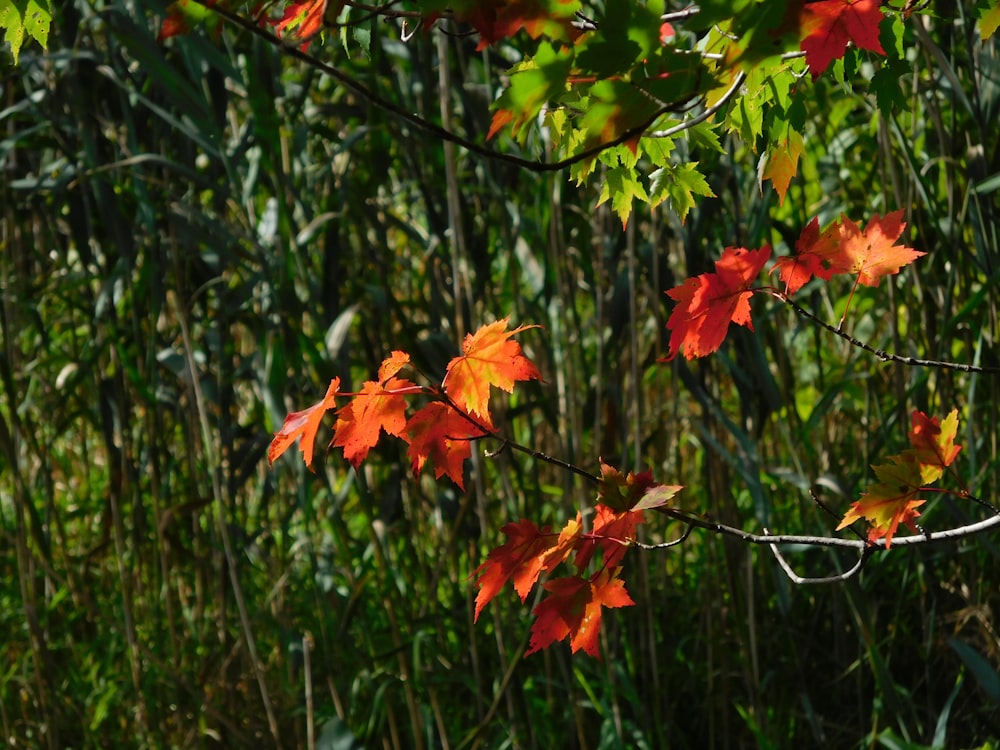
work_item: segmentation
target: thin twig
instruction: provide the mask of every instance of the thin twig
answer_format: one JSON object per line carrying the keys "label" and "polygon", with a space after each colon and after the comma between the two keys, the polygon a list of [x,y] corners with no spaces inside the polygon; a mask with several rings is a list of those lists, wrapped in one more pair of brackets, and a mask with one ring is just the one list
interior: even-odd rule
{"label": "thin twig", "polygon": [[682,110],[687,102],[698,97],[692,95],[659,109],[643,121],[612,139],[560,160],[552,162],[544,162],[523,158],[488,148],[427,120],[378,94],[347,74],[296,47],[286,45],[282,39],[263,28],[218,4],[210,4],[211,0],[194,0],[197,4],[217,14],[230,23],[264,40],[284,53],[320,71],[365,99],[373,105],[422,130],[442,140],[453,143],[476,155],[538,173],[556,172],[595,157],[604,151],[644,135],[646,130],[658,119],[669,112]]}
{"label": "thin twig", "polygon": [[[849,570],[837,575],[824,577],[809,578],[800,576],[796,574],[779,550],[777,545],[771,545],[770,549],[786,576],[794,583],[802,585],[825,584],[843,582],[849,579],[858,573],[870,558],[874,547],[865,547],[857,563]],[[767,528],[764,528],[765,536],[769,533]]]}
{"label": "thin twig", "polygon": [[835,327],[821,319],[794,301],[786,294],[777,289],[768,287],[760,289],[792,307],[799,315],[808,319],[828,331],[843,339],[854,346],[872,354],[884,362],[892,361],[907,366],[945,369],[976,373],[993,374],[1000,374],[1000,366],[981,366],[945,361],[923,359],[894,354],[871,346],[863,342],[839,328]]}
{"label": "thin twig", "polygon": [[700,114],[665,130],[648,133],[643,137],[656,138],[663,138],[670,137],[693,127],[708,119],[725,106],[742,85],[746,78],[745,73],[741,71],[736,77],[730,87],[715,104],[707,108]]}

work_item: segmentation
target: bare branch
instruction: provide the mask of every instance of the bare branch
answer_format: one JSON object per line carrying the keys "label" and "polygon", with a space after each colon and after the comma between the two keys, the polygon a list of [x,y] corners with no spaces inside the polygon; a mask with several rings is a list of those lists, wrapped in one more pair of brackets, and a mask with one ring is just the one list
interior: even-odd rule
{"label": "bare branch", "polygon": [[1000,374],[1000,367],[994,366],[980,366],[944,361],[928,360],[894,354],[871,346],[861,341],[843,330],[824,321],[794,301],[786,294],[777,289],[768,287],[760,289],[790,306],[801,316],[806,318],[858,348],[873,354],[883,362],[890,361],[909,366],[956,370],[958,371],[991,374]]}
{"label": "bare branch", "polygon": [[[832,576],[813,578],[802,577],[796,574],[779,550],[777,545],[771,545],[770,549],[786,576],[794,583],[801,585],[824,584],[842,582],[847,580],[857,574],[864,566],[874,549],[873,547],[865,547],[857,563],[850,569],[844,573]],[[770,535],[768,530],[765,526],[764,531],[765,535]]]}

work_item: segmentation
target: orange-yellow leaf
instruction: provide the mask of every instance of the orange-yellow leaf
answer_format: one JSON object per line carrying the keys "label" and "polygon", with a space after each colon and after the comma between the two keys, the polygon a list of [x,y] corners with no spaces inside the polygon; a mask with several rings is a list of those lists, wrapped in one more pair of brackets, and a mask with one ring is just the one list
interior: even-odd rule
{"label": "orange-yellow leaf", "polygon": [[301,436],[300,448],[306,465],[311,471],[316,433],[326,411],[335,407],[335,398],[338,394],[340,378],[333,378],[323,399],[305,410],[288,414],[280,430],[276,433],[269,447],[267,456],[270,465],[287,450],[293,442]]}
{"label": "orange-yellow leaf", "polygon": [[523,354],[520,344],[509,338],[524,330],[537,327],[532,325],[524,326],[507,332],[508,317],[494,323],[483,326],[473,334],[468,334],[463,344],[463,354],[449,362],[443,385],[446,394],[457,404],[488,426],[492,425],[488,405],[491,385],[511,393],[515,382],[541,378],[539,371]]}
{"label": "orange-yellow leaf", "polygon": [[763,168],[760,174],[761,182],[770,179],[779,197],[779,205],[783,204],[791,180],[796,174],[798,161],[804,148],[804,144],[801,135],[794,131],[790,131],[788,138],[777,144],[773,149],[769,150],[764,158]]}
{"label": "orange-yellow leaf", "polygon": [[917,496],[922,486],[920,466],[914,457],[905,454],[890,457],[891,463],[872,467],[880,481],[869,487],[860,500],[852,504],[837,528],[839,530],[862,518],[870,521],[869,542],[885,537],[887,550],[900,522],[906,524],[913,532],[917,531],[914,521],[921,514],[915,509],[926,502]]}
{"label": "orange-yellow leaf", "polygon": [[954,444],[958,426],[958,412],[956,408],[942,422],[937,418],[932,418],[920,411],[914,411],[912,418],[912,428],[909,434],[912,450],[906,452],[913,454],[920,466],[923,484],[928,484],[940,478],[958,455],[962,447]]}
{"label": "orange-yellow leaf", "polygon": [[405,394],[414,392],[417,388],[415,384],[405,379],[390,377],[383,382],[368,381],[363,384],[361,392],[339,411],[331,446],[343,448],[345,457],[357,468],[366,457],[370,449],[376,445],[382,432],[407,440],[405,409],[406,405]]}

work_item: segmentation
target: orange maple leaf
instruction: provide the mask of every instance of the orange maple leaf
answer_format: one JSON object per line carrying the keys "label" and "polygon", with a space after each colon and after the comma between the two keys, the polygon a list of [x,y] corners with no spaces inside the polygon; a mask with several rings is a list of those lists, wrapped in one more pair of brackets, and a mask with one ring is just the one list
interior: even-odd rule
{"label": "orange maple leaf", "polygon": [[915,509],[924,503],[917,495],[926,485],[939,479],[961,450],[954,442],[958,427],[958,412],[954,409],[942,422],[916,410],[912,416],[912,428],[908,436],[912,447],[895,456],[889,457],[890,463],[872,467],[880,481],[868,489],[859,501],[853,503],[837,528],[839,530],[862,518],[866,519],[873,525],[869,532],[869,542],[885,537],[887,550],[899,524],[904,523],[916,532],[914,521],[920,514]]}
{"label": "orange maple leaf", "polygon": [[363,384],[361,392],[339,411],[331,447],[343,448],[345,457],[357,468],[366,457],[370,449],[376,445],[383,431],[387,434],[407,439],[406,399],[405,394],[414,392],[418,387],[409,380],[392,377],[383,383],[368,380]]}
{"label": "orange maple leaf", "polygon": [[879,25],[883,17],[880,0],[823,0],[803,5],[800,27],[807,32],[801,43],[801,48],[806,54],[806,60],[814,80],[822,74],[833,60],[844,56],[848,42],[852,42],[860,48],[872,51],[884,56],[885,52],[879,41]]}
{"label": "orange maple leaf", "polygon": [[477,578],[479,589],[476,599],[474,620],[477,620],[482,610],[509,580],[513,579],[513,585],[523,603],[545,567],[545,556],[556,541],[548,525],[540,530],[532,521],[524,519],[516,523],[509,523],[500,530],[508,538],[505,544],[492,550],[485,561],[473,573]]}
{"label": "orange maple leaf", "polygon": [[777,259],[775,266],[786,286],[786,294],[793,294],[815,275],[827,281],[835,274],[857,274],[856,284],[876,287],[884,276],[897,274],[901,269],[926,253],[896,243],[907,224],[902,221],[903,209],[883,216],[875,215],[863,231],[845,215],[821,232],[816,217],[805,227],[796,244],[796,254]]}
{"label": "orange maple leaf", "polygon": [[883,217],[876,214],[868,223],[864,231],[846,216],[842,216],[839,232],[842,255],[849,273],[858,274],[858,283],[872,287],[878,286],[883,276],[898,274],[900,268],[927,254],[896,243],[906,226],[902,220],[903,210],[899,209]]}
{"label": "orange maple leaf", "polygon": [[804,149],[804,143],[800,134],[794,130],[790,130],[787,138],[776,144],[763,156],[759,174],[761,183],[769,178],[779,197],[779,205],[782,205],[792,178],[796,175],[798,161]]}
{"label": "orange maple leaf", "polygon": [[899,524],[904,523],[916,534],[914,519],[921,515],[916,509],[926,501],[917,497],[923,483],[919,464],[912,455],[905,454],[890,457],[891,463],[871,467],[881,481],[869,487],[860,500],[853,503],[836,529],[839,530],[864,517],[872,524],[868,535],[869,543],[885,536],[887,550]]}
{"label": "orange maple leaf", "polygon": [[614,608],[635,605],[626,590],[623,581],[617,578],[618,570],[604,568],[590,580],[579,577],[568,577],[553,579],[543,584],[549,594],[533,611],[537,618],[533,626],[527,656],[569,636],[572,653],[581,650],[599,659],[599,636],[603,607]]}
{"label": "orange maple leaf", "polygon": [[515,382],[542,378],[536,367],[524,356],[520,345],[509,338],[524,330],[539,327],[532,325],[522,326],[511,331],[505,331],[509,318],[483,326],[473,334],[467,334],[463,344],[463,354],[452,359],[448,365],[443,385],[445,392],[452,401],[482,422],[488,427],[492,426],[488,405],[491,385],[511,393]]}
{"label": "orange maple leaf", "polygon": [[311,470],[316,433],[326,411],[335,407],[335,398],[338,394],[341,379],[333,378],[323,399],[305,410],[287,414],[281,429],[276,433],[268,449],[267,458],[270,465],[286,451],[294,441],[301,436],[300,449],[307,467]]}
{"label": "orange maple leaf", "polygon": [[479,429],[465,416],[450,405],[437,400],[426,405],[412,416],[406,426],[409,439],[408,453],[414,473],[419,475],[429,458],[434,465],[436,479],[446,475],[464,490],[463,463],[471,454],[471,440],[488,434]]}
{"label": "orange maple leaf", "polygon": [[912,414],[912,428],[909,434],[913,454],[921,467],[922,482],[926,484],[935,481],[943,475],[945,468],[949,467],[961,450],[961,446],[956,446],[954,442],[958,427],[958,412],[956,408],[942,421],[917,410]]}
{"label": "orange maple leaf", "polygon": [[688,359],[704,356],[718,350],[724,340],[731,321],[753,330],[749,302],[752,292],[751,286],[772,253],[770,246],[766,245],[757,251],[730,247],[725,250],[721,259],[715,263],[716,272],[701,274],[668,291],[667,295],[678,302],[667,323],[667,328],[672,330],[667,361],[677,356],[683,347],[684,356]]}

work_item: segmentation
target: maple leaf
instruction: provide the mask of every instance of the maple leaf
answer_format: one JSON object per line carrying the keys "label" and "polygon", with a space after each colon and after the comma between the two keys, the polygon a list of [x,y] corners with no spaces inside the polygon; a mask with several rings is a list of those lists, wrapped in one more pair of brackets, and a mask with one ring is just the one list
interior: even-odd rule
{"label": "maple leaf", "polygon": [[[281,19],[269,22],[275,27],[279,37],[294,30],[297,37],[305,40],[300,48],[304,53],[323,28],[323,23],[327,8],[328,0],[301,0],[301,2],[294,2],[287,5]],[[343,2],[338,4],[342,6]]]}
{"label": "maple leaf", "polygon": [[701,274],[668,291],[668,295],[678,303],[667,322],[667,328],[672,330],[669,347],[670,351],[666,361],[672,360],[683,348],[684,356],[688,359],[704,356],[718,350],[724,340],[731,322],[753,329],[749,302],[752,292],[751,286],[772,253],[770,246],[766,245],[757,251],[730,247],[725,250],[721,259],[715,263],[716,272]]}
{"label": "maple leaf", "polygon": [[600,463],[601,477],[598,483],[598,503],[616,512],[622,512],[630,510],[654,484],[652,473],[647,471],[636,475],[630,472],[625,476],[620,470],[602,461]]}
{"label": "maple leaf", "polygon": [[848,272],[848,266],[840,248],[839,225],[836,223],[820,233],[818,217],[814,217],[805,227],[796,243],[796,251],[795,255],[778,258],[773,268],[780,271],[780,279],[785,283],[787,295],[794,294],[815,275],[827,281],[835,274]]}
{"label": "maple leaf", "polygon": [[463,343],[463,355],[454,358],[449,362],[442,386],[450,399],[470,414],[478,418],[487,428],[492,426],[488,405],[491,385],[511,393],[515,382],[541,378],[539,371],[523,354],[520,344],[508,339],[516,333],[539,326],[528,325],[506,332],[509,317],[484,326],[473,334],[468,334]]}
{"label": "maple leaf", "polygon": [[574,563],[578,571],[582,571],[590,562],[598,546],[603,552],[603,567],[608,568],[617,567],[628,548],[627,541],[634,538],[636,527],[644,521],[643,510],[618,512],[603,504],[598,504],[591,534],[586,535],[578,546],[578,550]]}
{"label": "maple leaf", "polygon": [[913,449],[906,453],[912,453],[920,466],[922,483],[927,484],[940,478],[958,455],[962,447],[954,444],[958,426],[958,412],[956,408],[942,422],[937,418],[932,418],[917,409],[912,416],[912,428],[908,435]]}
{"label": "maple leaf", "polygon": [[572,653],[582,650],[595,658],[599,658],[599,636],[603,607],[614,608],[634,605],[621,580],[617,578],[618,570],[603,569],[592,580],[576,577],[557,578],[546,582],[543,587],[550,593],[533,611],[537,618],[533,626],[527,656],[569,636]]}
{"label": "maple leaf", "polygon": [[565,41],[574,41],[581,33],[572,23],[574,15],[581,5],[580,0],[448,0],[448,2],[424,2],[424,20],[429,26],[442,15],[442,11],[447,10],[454,21],[471,24],[480,35],[479,51],[524,29],[534,40],[542,36]]}
{"label": "maple leaf", "polygon": [[860,48],[872,51],[884,56],[885,52],[879,41],[879,25],[883,17],[880,0],[823,0],[806,4],[802,9],[801,28],[807,32],[801,44],[814,81],[822,74],[833,60],[844,56],[848,42],[852,42]]}
{"label": "maple leaf", "polygon": [[876,287],[884,276],[898,273],[900,268],[927,254],[895,243],[907,225],[902,220],[903,210],[899,209],[883,217],[878,215],[873,217],[862,232],[856,224],[843,215],[839,229],[842,254],[849,273],[858,274],[858,283],[872,287]]}
{"label": "maple leaf", "polygon": [[331,447],[343,448],[344,455],[356,469],[366,457],[370,449],[376,445],[383,430],[387,434],[408,439],[405,394],[419,391],[418,387],[409,380],[391,377],[383,382],[368,381],[363,384],[361,392],[339,411]]}
{"label": "maple leaf", "polygon": [[916,534],[914,519],[921,516],[916,509],[926,501],[917,497],[922,485],[921,467],[913,455],[907,455],[904,451],[903,455],[890,457],[891,463],[871,467],[881,481],[868,488],[859,501],[853,503],[837,528],[841,530],[855,521],[865,518],[872,524],[868,535],[869,543],[885,536],[886,549],[890,549],[891,541],[899,524],[904,523]]}
{"label": "maple leaf", "polygon": [[855,274],[858,278],[856,283],[873,287],[878,285],[884,276],[898,273],[902,267],[927,254],[896,243],[906,226],[902,220],[903,210],[898,210],[883,217],[876,214],[868,223],[864,231],[844,215],[822,232],[819,231],[818,217],[814,217],[804,229],[797,242],[795,255],[779,258],[775,266],[786,285],[786,294],[793,294],[814,275],[828,281],[834,274]]}
{"label": "maple leaf", "polygon": [[873,526],[869,531],[869,542],[885,537],[887,550],[899,524],[904,523],[916,532],[914,521],[920,514],[916,510],[924,501],[916,496],[926,485],[939,479],[955,459],[962,447],[954,444],[958,427],[958,413],[955,409],[942,421],[914,410],[909,438],[912,447],[889,459],[890,463],[872,467],[880,481],[869,488],[859,501],[853,503],[837,528],[841,529],[861,518],[867,519]]}
{"label": "maple leaf", "polygon": [[300,448],[306,465],[311,471],[316,433],[326,411],[335,407],[335,398],[338,394],[341,379],[333,378],[323,399],[305,410],[288,414],[285,419],[281,429],[276,433],[268,449],[267,458],[270,465],[286,451],[295,440],[301,437]]}
{"label": "maple leaf", "polygon": [[694,194],[706,197],[715,197],[704,176],[697,169],[697,163],[691,163],[664,166],[651,172],[649,176],[650,182],[649,199],[650,207],[655,208],[667,200],[683,224],[686,217],[695,204]]}
{"label": "maple leaf", "polygon": [[770,179],[779,197],[779,205],[782,205],[791,180],[796,174],[797,164],[804,147],[801,135],[794,130],[790,130],[787,138],[777,144],[762,157],[760,176],[760,182]]}
{"label": "maple leaf", "polygon": [[463,466],[465,460],[471,456],[471,440],[488,434],[478,428],[465,416],[450,405],[439,401],[435,401],[423,407],[410,418],[406,426],[409,442],[408,454],[414,473],[419,475],[429,458],[435,466],[435,479],[447,475],[459,488],[464,489]]}
{"label": "maple leaf", "polygon": [[486,560],[471,575],[477,577],[478,592],[473,620],[477,620],[482,610],[509,580],[513,579],[513,585],[523,603],[545,567],[545,555],[554,546],[550,526],[540,530],[532,521],[524,519],[516,523],[509,523],[500,530],[507,538],[507,542],[491,551]]}
{"label": "maple leaf", "polygon": [[192,28],[205,23],[216,16],[210,9],[218,0],[208,0],[203,4],[190,0],[176,0],[167,6],[168,15],[162,22],[156,41],[159,43],[171,37],[189,33]]}

